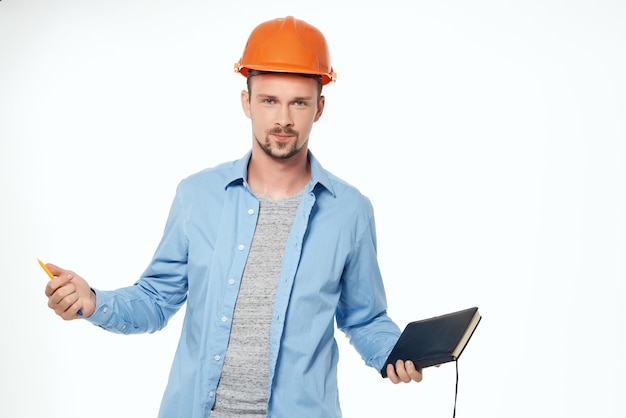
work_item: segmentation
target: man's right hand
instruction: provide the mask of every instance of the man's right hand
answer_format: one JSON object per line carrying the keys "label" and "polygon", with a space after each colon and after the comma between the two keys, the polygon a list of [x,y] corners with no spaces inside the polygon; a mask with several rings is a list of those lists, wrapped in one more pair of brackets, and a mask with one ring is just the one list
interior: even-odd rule
{"label": "man's right hand", "polygon": [[[66,320],[70,320],[88,317],[94,313],[96,304],[96,297],[89,285],[84,279],[72,271],[63,269],[53,264],[47,263],[46,265],[56,279],[48,281],[45,289],[45,293],[48,298],[48,306],[58,315]],[[82,316],[77,312],[82,311]]]}

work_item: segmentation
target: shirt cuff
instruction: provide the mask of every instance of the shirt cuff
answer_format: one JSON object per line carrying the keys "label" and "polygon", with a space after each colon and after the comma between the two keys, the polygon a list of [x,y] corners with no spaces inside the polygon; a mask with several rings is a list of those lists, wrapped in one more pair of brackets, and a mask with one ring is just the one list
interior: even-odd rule
{"label": "shirt cuff", "polygon": [[100,291],[96,289],[92,288],[92,290],[96,296],[96,306],[95,310],[91,316],[84,318],[89,322],[98,326],[103,326],[109,322],[111,317],[110,306],[110,299],[107,294],[107,292]]}

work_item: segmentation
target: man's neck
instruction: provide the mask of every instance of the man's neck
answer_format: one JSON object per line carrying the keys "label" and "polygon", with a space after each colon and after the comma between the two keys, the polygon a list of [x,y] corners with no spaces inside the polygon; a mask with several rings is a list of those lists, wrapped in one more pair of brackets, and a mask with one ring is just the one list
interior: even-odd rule
{"label": "man's neck", "polygon": [[284,160],[275,159],[267,155],[262,151],[254,149],[248,165],[248,182],[252,191],[257,194],[267,197],[274,200],[280,200],[296,194],[302,190],[310,180],[310,165],[307,156],[307,152],[305,148],[301,152],[291,158]]}

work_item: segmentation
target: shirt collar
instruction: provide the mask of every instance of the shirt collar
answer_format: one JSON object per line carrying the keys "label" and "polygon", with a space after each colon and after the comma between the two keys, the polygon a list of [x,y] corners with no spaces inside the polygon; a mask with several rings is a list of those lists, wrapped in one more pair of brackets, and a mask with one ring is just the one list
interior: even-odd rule
{"label": "shirt collar", "polygon": [[[329,173],[323,168],[319,162],[313,155],[311,151],[307,149],[307,155],[311,168],[311,180],[306,191],[310,192],[314,190],[318,184],[330,192],[334,197],[335,193],[329,178]],[[241,159],[234,161],[226,177],[226,181],[225,188],[237,184],[247,184],[247,169],[249,161],[251,157],[252,151],[250,150]]]}

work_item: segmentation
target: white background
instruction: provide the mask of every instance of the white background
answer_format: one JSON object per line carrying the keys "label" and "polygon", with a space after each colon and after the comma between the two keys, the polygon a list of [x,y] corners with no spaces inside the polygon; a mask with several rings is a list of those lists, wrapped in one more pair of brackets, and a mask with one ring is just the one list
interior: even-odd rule
{"label": "white background", "polygon": [[[195,0],[6,0],[0,1],[0,259],[2,268],[0,386],[0,417],[155,417],[179,335],[182,312],[164,330],[153,335],[123,336],[109,334],[83,321],[63,322],[48,309],[43,291],[47,280],[36,258],[73,269],[99,288],[111,289],[133,283],[146,266],[158,242],[177,182],[194,171],[242,156],[250,146],[250,125],[240,108],[239,93],[246,81],[232,70],[254,25],[291,14],[320,28],[328,39],[338,82],[325,88],[327,109],[313,131],[309,146],[325,167],[357,186],[373,201],[377,218],[380,262],[386,283],[390,315],[402,327],[410,321],[476,305],[485,317],[460,360],[457,418],[621,416],[624,381],[624,298],[626,266],[626,3],[618,0],[544,1],[252,1],[214,2]],[[345,417],[451,417],[454,402],[455,364],[425,370],[423,383],[395,386],[365,366],[340,334],[340,394]]]}

